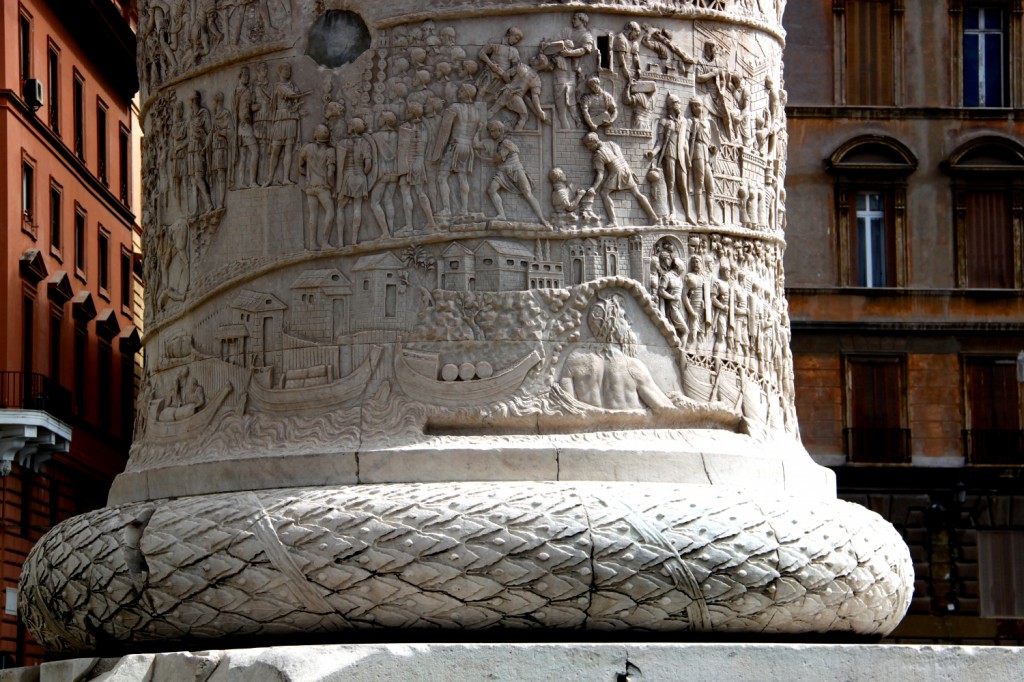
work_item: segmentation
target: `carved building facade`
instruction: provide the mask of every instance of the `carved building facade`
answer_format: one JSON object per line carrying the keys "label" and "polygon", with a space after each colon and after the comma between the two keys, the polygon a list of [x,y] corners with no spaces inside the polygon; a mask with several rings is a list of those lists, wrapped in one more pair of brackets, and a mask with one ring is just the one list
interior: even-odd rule
{"label": "carved building facade", "polygon": [[69,516],[102,506],[111,481],[125,464],[132,431],[137,352],[140,348],[141,282],[135,268],[139,247],[137,161],[140,133],[133,119],[133,96],[137,88],[135,73],[134,2],[105,0],[23,1],[5,2],[0,13],[3,53],[0,57],[0,138],[2,190],[0,194],[0,375],[0,488],[0,582],[7,591],[8,607],[0,621],[0,667],[39,661],[42,653],[12,608],[23,560],[34,542],[53,525]]}
{"label": "carved building facade", "polygon": [[1024,18],[1019,0],[975,2],[967,0],[820,0],[790,4],[786,16],[789,137],[802,143],[789,147],[787,185],[789,198],[787,288],[792,320],[796,397],[803,441],[815,460],[835,468],[841,496],[878,510],[903,533],[915,560],[916,590],[909,616],[892,636],[898,639],[1014,643],[1024,640],[1024,500],[1018,488],[1024,458],[1018,354],[1024,347],[1024,259],[1021,180],[1024,169],[1024,72]]}

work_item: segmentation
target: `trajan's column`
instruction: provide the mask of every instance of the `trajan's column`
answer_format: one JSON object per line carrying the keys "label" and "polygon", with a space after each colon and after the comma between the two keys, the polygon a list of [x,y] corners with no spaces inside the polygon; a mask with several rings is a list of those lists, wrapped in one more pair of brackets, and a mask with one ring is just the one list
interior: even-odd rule
{"label": "trajan's column", "polygon": [[431,0],[140,0],[139,59],[145,162],[146,367],[130,461],[113,486],[107,508],[63,522],[39,543],[25,565],[20,604],[35,637],[55,652],[201,648],[311,634],[341,642],[358,629],[544,629],[781,635],[836,632],[869,638],[891,632],[907,609],[913,581],[909,553],[892,527],[862,507],[836,500],[834,475],[813,463],[799,440],[784,286],[786,133],[781,0]]}

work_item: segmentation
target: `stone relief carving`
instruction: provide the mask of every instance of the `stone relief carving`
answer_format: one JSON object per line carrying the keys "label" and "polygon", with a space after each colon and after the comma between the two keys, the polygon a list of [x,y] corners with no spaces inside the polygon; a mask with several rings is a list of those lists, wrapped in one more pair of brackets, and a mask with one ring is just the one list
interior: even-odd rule
{"label": "stone relief carving", "polygon": [[[167,228],[153,231],[159,267],[148,269],[162,292],[148,314],[157,325],[212,297],[226,277],[257,276],[251,292],[265,291],[281,303],[277,311],[247,312],[263,320],[258,327],[236,320],[202,324],[197,346],[205,356],[262,373],[253,385],[240,375],[224,378],[242,394],[301,381],[334,381],[360,367],[374,345],[413,341],[490,338],[482,321],[498,315],[488,292],[509,292],[503,306],[531,311],[529,292],[578,287],[608,277],[627,277],[648,287],[652,309],[683,352],[707,364],[708,375],[717,378],[716,355],[735,365],[733,385],[751,378],[767,403],[783,394],[788,364],[775,328],[786,319],[781,310],[781,244],[784,162],[784,95],[772,65],[779,52],[773,41],[734,42],[725,28],[710,23],[617,21],[613,15],[562,12],[563,28],[551,38],[532,21],[507,27],[501,38],[468,25],[418,22],[377,30],[366,53],[341,67],[311,71],[307,63],[269,55],[238,62],[182,92],[167,83],[169,60],[158,51],[146,62],[161,79],[146,110],[147,126],[166,131],[145,152],[172,172],[148,175],[147,211]],[[294,12],[270,3],[218,7],[192,22],[187,49],[171,51],[186,69],[231,55],[234,46],[276,39],[295,25]],[[322,267],[345,278],[346,294],[332,297],[332,333],[312,336],[299,331],[304,313],[274,291]],[[271,210],[287,203],[299,216],[292,235],[242,236],[238,228],[250,219],[248,192]],[[284,238],[290,247],[223,262],[229,244],[259,243]],[[549,364],[562,353],[538,350],[547,388],[528,378],[521,390],[538,395],[559,383]],[[145,32],[166,32],[172,9],[157,2],[146,8]],[[505,360],[476,357],[498,375],[532,352],[525,347]],[[429,272],[405,264],[402,252],[414,247],[437,265]],[[373,386],[398,365],[377,360]],[[727,392],[724,379],[706,399],[713,402]],[[302,269],[303,252],[324,260]],[[502,239],[483,238],[482,230],[501,230]],[[266,31],[258,36],[237,29],[259,25]],[[553,329],[540,328],[538,339],[549,343]],[[209,255],[224,264],[209,271]],[[440,329],[427,333],[425,319]]]}
{"label": "stone relief carving", "polygon": [[[909,601],[909,558],[890,527],[826,496],[831,478],[809,461],[798,440],[783,270],[786,146],[780,15],[783,3],[771,0],[615,0],[572,6],[516,0],[434,0],[428,11],[394,0],[141,0],[139,33],[146,196],[147,360],[129,469],[115,484],[114,506],[60,526],[29,559],[21,593],[37,638],[69,651],[103,642],[340,631],[358,627],[554,627],[792,633],[846,630],[870,636],[889,632]],[[515,483],[585,478],[618,481],[604,485]],[[322,486],[252,493],[237,486]],[[459,477],[510,482],[457,484]]]}

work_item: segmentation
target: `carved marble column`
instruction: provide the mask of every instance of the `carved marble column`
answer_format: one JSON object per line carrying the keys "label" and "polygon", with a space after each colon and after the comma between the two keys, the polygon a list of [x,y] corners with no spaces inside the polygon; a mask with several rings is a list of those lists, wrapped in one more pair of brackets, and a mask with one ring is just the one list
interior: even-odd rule
{"label": "carved marble column", "polygon": [[212,2],[140,0],[139,50],[145,144],[146,369],[129,466],[115,483],[107,508],[62,523],[37,545],[24,570],[21,607],[37,638],[55,651],[87,651],[114,641],[135,646],[371,628],[543,628],[764,633],[843,632],[875,637],[893,630],[909,604],[912,582],[910,557],[898,534],[878,516],[835,498],[834,475],[813,463],[798,439],[783,273],[786,129],[782,69],[781,1],[698,0],[547,2],[532,0],[305,0]]}

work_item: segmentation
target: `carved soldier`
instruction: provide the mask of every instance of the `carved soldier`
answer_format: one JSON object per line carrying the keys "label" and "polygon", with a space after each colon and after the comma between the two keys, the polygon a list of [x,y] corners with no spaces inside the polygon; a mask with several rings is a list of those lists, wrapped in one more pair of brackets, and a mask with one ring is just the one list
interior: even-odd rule
{"label": "carved soldier", "polygon": [[201,214],[213,208],[209,184],[209,172],[208,155],[210,150],[211,116],[209,110],[202,106],[201,95],[197,90],[190,98],[191,108],[191,116],[188,123],[188,161],[189,171],[196,198],[196,213]]}
{"label": "carved soldier", "polygon": [[651,81],[644,81],[630,80],[623,95],[623,101],[630,109],[630,128],[637,130],[649,130],[650,126],[651,111],[656,90],[655,83]]}
{"label": "carved soldier", "polygon": [[259,163],[259,147],[253,125],[253,115],[252,94],[249,87],[250,79],[250,72],[248,66],[242,66],[239,72],[238,83],[234,91],[233,108],[235,119],[237,123],[235,149],[235,159],[237,166],[233,177],[241,176],[240,187],[251,187],[256,186]]}
{"label": "carved soldier", "polygon": [[515,130],[522,130],[527,122],[529,110],[533,112],[541,123],[549,123],[548,115],[542,110],[540,101],[542,85],[540,77],[535,70],[525,63],[520,63],[512,68],[510,80],[502,88],[487,115],[492,116],[504,107],[519,116],[515,125]]}
{"label": "carved soldier", "polygon": [[733,311],[733,327],[732,331],[733,341],[733,350],[745,357],[749,356],[750,301],[750,293],[747,288],[747,273],[742,269],[733,268],[733,272],[738,272],[731,283],[732,289]]}
{"label": "carved soldier", "polygon": [[592,188],[596,194],[600,192],[611,227],[617,223],[613,199],[611,192],[626,190],[632,193],[652,223],[656,223],[658,218],[648,200],[641,192],[635,177],[618,145],[610,141],[601,141],[596,133],[591,132],[583,137],[584,146],[592,153],[592,166],[595,173],[595,178]]}
{"label": "carved soldier", "polygon": [[314,132],[314,141],[305,145],[299,155],[299,174],[306,178],[307,216],[304,235],[305,249],[316,250],[332,246],[331,241],[334,226],[335,208],[332,191],[336,183],[337,153],[330,141],[330,132],[326,126],[322,124],[317,126]]}
{"label": "carved soldier", "polygon": [[439,179],[439,186],[442,215],[451,215],[451,198],[449,182],[450,175],[457,174],[459,183],[459,215],[468,215],[470,186],[469,177],[472,173],[475,157],[475,151],[480,145],[480,131],[482,124],[480,117],[473,103],[476,91],[473,85],[466,83],[461,86],[459,93],[460,101],[452,104],[445,110],[434,146],[433,158],[441,161],[441,173]]}
{"label": "carved soldier", "polygon": [[708,281],[704,271],[703,260],[700,255],[691,255],[690,260],[690,271],[683,279],[684,293],[683,303],[687,313],[689,330],[686,343],[689,348],[698,347],[703,344],[707,330],[711,320],[710,289]]}
{"label": "carved soldier", "polygon": [[493,101],[502,85],[508,83],[511,76],[510,71],[521,62],[518,50],[515,46],[519,44],[523,37],[522,31],[516,27],[510,27],[506,32],[501,42],[483,46],[478,53],[478,57],[485,67],[478,83],[479,90],[477,96],[482,100]]}
{"label": "carved soldier", "polygon": [[586,82],[587,92],[581,97],[580,108],[583,120],[589,129],[596,132],[599,127],[608,127],[616,120],[618,113],[613,94],[603,89],[600,78],[592,75]]}
{"label": "carved soldier", "polygon": [[690,140],[691,168],[693,180],[695,210],[699,224],[706,224],[709,220],[713,224],[720,224],[714,215],[713,205],[714,201],[715,183],[711,158],[718,152],[712,137],[711,123],[705,116],[703,106],[700,100],[694,99],[689,102],[694,118],[691,123]]}
{"label": "carved soldier", "polygon": [[264,164],[269,158],[271,135],[273,124],[273,89],[268,79],[268,65],[264,62],[259,62],[255,70],[255,78],[251,90],[251,103],[253,114],[253,128],[259,149],[259,161]]}
{"label": "carved soldier", "polygon": [[673,219],[677,218],[673,193],[678,192],[684,220],[692,221],[689,197],[690,193],[689,182],[691,155],[689,146],[690,126],[689,121],[685,118],[681,101],[672,93],[666,97],[666,115],[657,121],[657,142],[650,154],[663,171],[668,192],[669,213]]}
{"label": "carved soldier", "polygon": [[657,294],[662,303],[665,316],[673,326],[681,340],[687,339],[689,334],[688,324],[684,312],[683,299],[684,287],[678,264],[672,253],[664,250],[659,256],[659,262],[661,274],[657,285]]}
{"label": "carved soldier", "polygon": [[504,125],[500,121],[492,120],[487,125],[488,133],[497,145],[493,159],[497,169],[487,189],[487,193],[497,213],[495,219],[502,220],[506,218],[500,194],[502,190],[520,193],[534,212],[541,224],[548,228],[552,227],[545,218],[538,202],[532,193],[532,182],[525,170],[522,163],[518,146],[506,137]]}
{"label": "carved soldier", "polygon": [[398,141],[398,133],[395,129],[397,118],[393,111],[382,111],[379,120],[380,128],[369,135],[374,147],[374,157],[376,161],[376,180],[370,192],[370,203],[371,209],[384,236],[390,235],[395,222],[394,196],[397,188],[398,178],[396,165]]}
{"label": "carved soldier", "polygon": [[721,267],[722,272],[711,284],[711,303],[713,310],[713,349],[715,353],[721,353],[727,350],[734,350],[733,326],[734,322],[734,305],[732,284],[729,280],[731,276],[731,269],[724,262]]}
{"label": "carved soldier", "polygon": [[423,117],[423,104],[413,101],[408,104],[407,111],[408,120],[399,128],[396,170],[401,190],[405,216],[405,231],[412,231],[414,226],[413,211],[413,192],[416,197],[430,231],[436,231],[432,208],[426,191],[427,181],[426,159],[429,141],[427,127]]}
{"label": "carved soldier", "polygon": [[339,225],[344,225],[344,209],[349,203],[353,203],[353,216],[349,226],[347,244],[352,245],[358,243],[362,214],[362,205],[369,193],[369,177],[373,169],[372,145],[367,135],[364,121],[358,117],[353,117],[349,123],[348,130],[349,135],[338,149],[338,180],[337,221]]}
{"label": "carved soldier", "polygon": [[581,188],[577,189],[569,182],[563,169],[555,167],[551,169],[548,176],[552,187],[551,201],[554,212],[554,220],[559,226],[574,225],[580,218],[578,211],[586,194],[590,192],[591,201],[593,197],[593,190]]}
{"label": "carved soldier", "polygon": [[570,129],[579,123],[575,108],[577,83],[583,79],[581,64],[586,57],[596,50],[596,41],[589,28],[589,16],[583,12],[575,12],[572,18],[572,29],[563,36],[562,40],[553,42],[542,41],[540,45],[541,53],[550,57],[554,92],[554,101],[556,116],[562,129]]}
{"label": "carved soldier", "polygon": [[211,189],[214,208],[224,208],[228,181],[230,143],[232,128],[231,112],[224,105],[224,94],[218,91],[213,96],[213,125],[211,133]]}
{"label": "carved soldier", "polygon": [[185,184],[188,174],[189,125],[184,116],[185,112],[184,102],[176,102],[174,122],[171,126],[172,156],[172,175],[175,194],[179,209],[187,211],[187,199],[185,195]]}
{"label": "carved soldier", "polygon": [[301,98],[309,94],[300,92],[291,79],[292,73],[291,66],[286,63],[278,66],[279,82],[274,86],[272,99],[273,117],[273,124],[271,136],[271,154],[266,185],[277,183],[278,167],[283,166],[282,184],[292,182],[291,175],[292,159],[299,129],[299,105]]}

